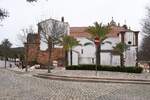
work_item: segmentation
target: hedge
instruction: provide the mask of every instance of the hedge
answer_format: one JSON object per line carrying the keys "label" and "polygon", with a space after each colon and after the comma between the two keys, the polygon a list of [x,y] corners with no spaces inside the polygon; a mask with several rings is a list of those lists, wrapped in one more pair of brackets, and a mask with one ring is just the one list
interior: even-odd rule
{"label": "hedge", "polygon": [[[98,65],[97,68],[97,70],[102,71],[107,71],[120,72],[135,73],[141,73],[143,70],[143,68],[139,67],[134,67],[133,66],[131,67],[132,66],[128,67],[112,66],[102,66]],[[73,65],[71,66],[67,66],[66,69],[69,70],[96,70],[96,66],[94,65]]]}

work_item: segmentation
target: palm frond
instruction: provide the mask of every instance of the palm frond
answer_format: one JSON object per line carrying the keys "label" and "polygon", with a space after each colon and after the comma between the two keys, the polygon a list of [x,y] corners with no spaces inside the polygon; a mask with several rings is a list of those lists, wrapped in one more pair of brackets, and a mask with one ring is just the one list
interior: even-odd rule
{"label": "palm frond", "polygon": [[102,41],[106,38],[106,34],[108,34],[110,30],[110,28],[109,27],[104,25],[101,23],[96,22],[95,21],[94,26],[90,26],[88,27],[87,32],[88,32],[94,37],[99,37],[100,39],[100,41]]}
{"label": "palm frond", "polygon": [[79,44],[79,40],[78,42],[74,37],[66,35],[65,34],[62,38],[62,44],[65,50],[67,51],[73,47]]}

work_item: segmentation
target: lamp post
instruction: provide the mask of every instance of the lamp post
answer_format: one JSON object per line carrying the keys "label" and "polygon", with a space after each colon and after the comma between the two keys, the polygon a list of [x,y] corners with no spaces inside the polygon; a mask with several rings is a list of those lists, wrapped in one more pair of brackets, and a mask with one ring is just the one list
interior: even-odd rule
{"label": "lamp post", "polygon": [[97,59],[98,61],[97,56],[98,50],[97,50],[100,44],[100,40],[99,37],[95,37],[94,40],[94,41],[96,48],[96,53],[95,51],[96,59],[96,67],[95,65],[96,77],[97,75],[97,61],[98,63]]}

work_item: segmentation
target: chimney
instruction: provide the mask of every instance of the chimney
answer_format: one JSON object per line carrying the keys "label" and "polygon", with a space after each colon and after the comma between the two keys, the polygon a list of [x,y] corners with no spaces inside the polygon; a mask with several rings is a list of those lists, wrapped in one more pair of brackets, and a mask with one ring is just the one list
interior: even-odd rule
{"label": "chimney", "polygon": [[61,21],[64,22],[64,17],[61,17]]}

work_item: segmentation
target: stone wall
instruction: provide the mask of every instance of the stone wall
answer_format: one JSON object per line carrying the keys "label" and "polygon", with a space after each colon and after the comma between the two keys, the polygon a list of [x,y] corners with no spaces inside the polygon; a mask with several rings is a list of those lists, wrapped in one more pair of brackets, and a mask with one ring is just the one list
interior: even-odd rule
{"label": "stone wall", "polygon": [[[51,63],[53,63],[53,61],[58,61],[58,63],[61,62],[63,62],[65,56],[64,51],[62,48],[54,48],[52,49],[51,58]],[[38,56],[38,60],[37,58],[38,63],[45,65],[48,65],[49,54],[48,51],[39,51]]]}
{"label": "stone wall", "polygon": [[[40,41],[39,34],[32,34],[32,35],[30,34],[27,39],[28,40],[25,46],[26,50],[26,55],[28,63],[29,64],[33,64],[31,63],[36,62],[42,65],[47,65],[49,64],[48,60],[49,62],[49,54],[48,50],[42,51],[40,50],[40,46],[39,39]],[[51,58],[51,63],[52,65],[53,61],[57,61],[59,65],[60,62],[62,66],[63,65],[65,54],[63,48],[54,48],[52,49]]]}

